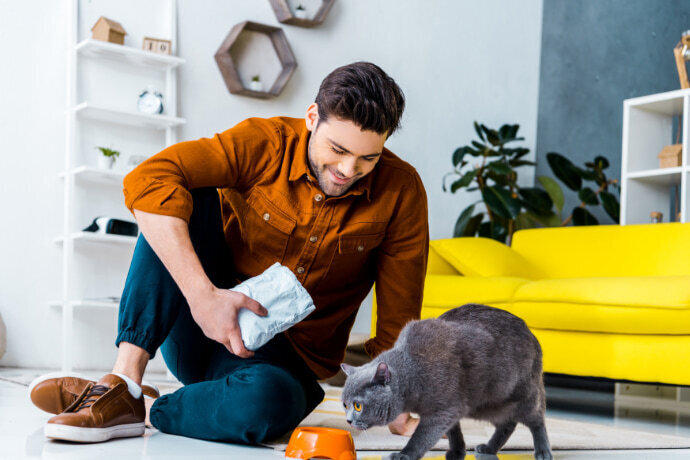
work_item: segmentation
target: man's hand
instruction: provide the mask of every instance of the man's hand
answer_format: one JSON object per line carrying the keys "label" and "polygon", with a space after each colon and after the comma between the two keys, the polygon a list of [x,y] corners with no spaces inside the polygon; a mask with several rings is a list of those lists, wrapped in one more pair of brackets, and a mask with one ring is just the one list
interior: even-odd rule
{"label": "man's hand", "polygon": [[232,353],[243,358],[251,357],[254,353],[246,349],[242,340],[238,319],[239,309],[245,308],[260,316],[267,316],[267,310],[256,301],[243,294],[225,289],[214,288],[196,293],[188,298],[191,314],[206,336],[222,344]]}
{"label": "man's hand", "polygon": [[392,422],[388,425],[390,433],[406,436],[411,436],[416,429],[419,422],[419,418],[413,418],[408,412],[403,412]]}

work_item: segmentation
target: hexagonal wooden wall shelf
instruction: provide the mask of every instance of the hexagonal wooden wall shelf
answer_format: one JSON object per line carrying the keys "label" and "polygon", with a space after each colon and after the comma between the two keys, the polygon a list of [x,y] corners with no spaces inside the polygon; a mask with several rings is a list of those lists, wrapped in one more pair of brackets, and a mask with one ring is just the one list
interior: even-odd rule
{"label": "hexagonal wooden wall shelf", "polygon": [[[313,27],[323,22],[335,0],[269,0],[279,22],[302,27]],[[316,11],[311,14],[310,11]]]}
{"label": "hexagonal wooden wall shelf", "polygon": [[[284,32],[281,28],[249,21],[245,21],[234,26],[215,54],[215,59],[228,89],[230,93],[261,98],[268,98],[278,96],[284,88],[297,65],[295,58]],[[263,89],[253,88],[255,76],[259,77],[260,82],[265,85]]]}

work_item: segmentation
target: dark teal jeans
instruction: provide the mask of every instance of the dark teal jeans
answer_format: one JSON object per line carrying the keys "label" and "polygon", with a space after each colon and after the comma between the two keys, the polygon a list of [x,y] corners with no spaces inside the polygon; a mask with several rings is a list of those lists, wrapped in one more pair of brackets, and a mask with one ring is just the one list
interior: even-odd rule
{"label": "dark teal jeans", "polygon": [[[192,318],[188,304],[174,281],[144,238],[140,236],[136,246],[120,304],[116,345],[123,341],[142,347],[153,357],[159,347],[169,370],[185,385],[174,393],[162,396],[155,401],[150,414],[151,423],[162,432],[209,440],[251,444],[262,442],[279,436],[291,430],[320,403],[324,395],[315,375],[296,352],[284,335],[280,334],[258,350],[252,358],[242,359],[232,354],[222,345],[206,337]],[[237,281],[223,233],[218,194],[215,189],[192,190],[194,205],[189,227],[192,243],[206,273],[218,288],[231,288]]]}

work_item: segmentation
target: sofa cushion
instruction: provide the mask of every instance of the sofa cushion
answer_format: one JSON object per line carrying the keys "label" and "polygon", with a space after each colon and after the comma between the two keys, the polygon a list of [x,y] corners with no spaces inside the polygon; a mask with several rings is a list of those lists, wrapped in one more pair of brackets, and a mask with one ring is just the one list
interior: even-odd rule
{"label": "sofa cushion", "polygon": [[531,282],[522,285],[516,290],[510,311],[524,319],[530,327],[557,330],[644,334],[690,334],[690,276],[659,276],[655,277],[625,277],[556,279]]}
{"label": "sofa cushion", "polygon": [[425,282],[423,303],[424,309],[428,308],[445,310],[469,303],[480,303],[492,305],[498,303],[508,304],[518,287],[530,281],[521,278],[509,277],[490,277],[486,278],[457,276],[457,275],[432,275],[426,277]]}
{"label": "sofa cushion", "polygon": [[530,279],[540,279],[546,277],[521,255],[504,244],[492,239],[480,237],[462,237],[449,239],[434,240],[430,242],[430,247],[439,255],[463,275],[473,277],[514,277]]}

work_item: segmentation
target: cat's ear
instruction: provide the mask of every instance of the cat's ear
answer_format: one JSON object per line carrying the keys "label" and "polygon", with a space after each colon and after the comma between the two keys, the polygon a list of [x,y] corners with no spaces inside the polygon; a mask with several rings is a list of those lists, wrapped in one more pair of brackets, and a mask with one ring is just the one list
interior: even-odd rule
{"label": "cat's ear", "polygon": [[345,363],[341,363],[341,368],[346,375],[349,376],[352,372],[354,369],[354,367]]}
{"label": "cat's ear", "polygon": [[383,362],[379,363],[375,374],[371,382],[382,385],[386,385],[390,383],[391,378],[391,374],[387,364]]}

